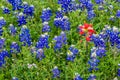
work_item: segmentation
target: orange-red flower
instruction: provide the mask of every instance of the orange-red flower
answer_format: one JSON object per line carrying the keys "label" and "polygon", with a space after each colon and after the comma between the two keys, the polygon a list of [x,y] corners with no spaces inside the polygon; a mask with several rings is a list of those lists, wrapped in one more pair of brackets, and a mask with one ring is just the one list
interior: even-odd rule
{"label": "orange-red flower", "polygon": [[79,26],[80,31],[79,34],[81,35],[85,35],[87,41],[91,41],[90,40],[91,35],[95,33],[95,30],[93,29],[92,24],[85,23],[83,24],[85,25]]}

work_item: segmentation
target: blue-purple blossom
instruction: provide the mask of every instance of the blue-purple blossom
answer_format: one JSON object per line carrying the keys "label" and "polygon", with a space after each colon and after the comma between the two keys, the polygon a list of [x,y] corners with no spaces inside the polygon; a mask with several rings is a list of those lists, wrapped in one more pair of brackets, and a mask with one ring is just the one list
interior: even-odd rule
{"label": "blue-purple blossom", "polygon": [[76,73],[75,76],[74,80],[82,80],[84,79],[80,77],[80,74]]}
{"label": "blue-purple blossom", "polygon": [[1,67],[5,64],[6,60],[5,62],[5,57],[9,57],[8,51],[6,50],[2,50],[0,53],[0,67]]}
{"label": "blue-purple blossom", "polygon": [[49,48],[49,40],[48,42],[49,38],[49,36],[46,32],[45,34],[42,34],[39,39],[37,43],[36,44],[36,48],[40,49],[41,48],[45,48],[43,47]]}
{"label": "blue-purple blossom", "polygon": [[26,7],[24,4],[24,9],[23,13],[27,15],[28,16],[33,16],[34,14],[34,6],[32,5]]}
{"label": "blue-purple blossom", "polygon": [[6,22],[3,17],[0,17],[0,36],[2,36],[3,31],[2,27],[7,24],[6,23]]}
{"label": "blue-purple blossom", "polygon": [[57,66],[55,66],[52,71],[53,75],[53,79],[54,78],[60,77],[60,71]]}
{"label": "blue-purple blossom", "polygon": [[38,49],[36,52],[36,58],[41,61],[44,57],[45,58],[44,52],[43,49]]}
{"label": "blue-purple blossom", "polygon": [[0,49],[4,48],[5,43],[5,39],[4,38],[0,38]]}
{"label": "blue-purple blossom", "polygon": [[50,8],[47,8],[42,10],[42,15],[40,17],[42,20],[42,22],[46,22],[44,21],[48,22],[50,19],[52,15],[52,12]]}
{"label": "blue-purple blossom", "polygon": [[10,34],[14,36],[16,34],[17,30],[17,28],[15,28],[13,24],[10,24],[9,26]]}
{"label": "blue-purple blossom", "polygon": [[6,7],[2,6],[3,14],[10,14],[10,10]]}
{"label": "blue-purple blossom", "polygon": [[20,10],[22,7],[22,0],[6,0],[12,5],[13,9],[14,10]]}
{"label": "blue-purple blossom", "polygon": [[90,66],[89,70],[90,72],[94,70],[96,70],[94,71],[98,70],[97,65],[98,67],[99,60],[97,58],[96,51],[93,49],[95,48],[91,49],[90,61],[89,59],[88,63]]}
{"label": "blue-purple blossom", "polygon": [[23,13],[19,13],[17,16],[18,27],[19,26],[21,26],[26,24],[27,23],[25,15]]}
{"label": "blue-purple blossom", "polygon": [[117,10],[116,17],[119,18],[120,18],[120,10]]}
{"label": "blue-purple blossom", "polygon": [[69,20],[67,16],[62,17],[64,18],[55,18],[54,21],[54,25],[57,27],[61,28],[63,32],[64,31],[69,31],[70,29],[70,24]]}
{"label": "blue-purple blossom", "polygon": [[91,74],[88,79],[89,80],[96,80],[96,76],[93,74]]}
{"label": "blue-purple blossom", "polygon": [[63,45],[67,44],[67,38],[65,32],[61,32],[60,36],[55,36],[53,40],[55,40],[54,51],[60,51],[60,50],[63,46]]}
{"label": "blue-purple blossom", "polygon": [[16,77],[12,77],[12,80],[20,80]]}
{"label": "blue-purple blossom", "polygon": [[50,25],[49,27],[48,22],[44,22],[43,25],[42,32],[49,32],[50,30]]}
{"label": "blue-purple blossom", "polygon": [[28,45],[26,46],[31,46],[32,43],[30,33],[28,28],[26,28],[28,27],[24,25],[21,29],[21,31],[19,37],[20,42],[22,42],[24,47],[25,46]]}
{"label": "blue-purple blossom", "polygon": [[12,54],[16,54],[20,52],[20,48],[18,44],[16,42],[12,42],[12,44],[10,46],[10,53]]}

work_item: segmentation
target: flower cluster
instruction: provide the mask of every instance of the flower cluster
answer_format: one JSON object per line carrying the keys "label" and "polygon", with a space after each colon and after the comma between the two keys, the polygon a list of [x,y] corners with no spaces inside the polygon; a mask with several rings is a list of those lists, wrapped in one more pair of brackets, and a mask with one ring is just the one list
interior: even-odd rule
{"label": "flower cluster", "polygon": [[6,24],[6,22],[3,17],[0,17],[0,36],[2,36],[3,31],[2,27]]}
{"label": "flower cluster", "polygon": [[89,71],[91,72],[92,70],[96,70],[94,71],[98,70],[97,65],[98,67],[99,60],[97,58],[96,51],[95,53],[94,49],[91,49],[90,61],[89,59],[88,63],[90,66]]}
{"label": "flower cluster", "polygon": [[21,31],[19,37],[20,42],[23,42],[23,46],[27,45],[30,46],[32,44],[31,39],[30,33],[29,32],[29,28],[28,30],[27,26],[23,25],[25,26],[22,26]]}
{"label": "flower cluster", "polygon": [[1,7],[3,11],[3,14],[10,14],[10,10],[6,7],[3,6]]}
{"label": "flower cluster", "polygon": [[18,44],[16,42],[12,42],[11,46],[10,47],[10,53],[12,54],[16,54],[20,52],[20,48]]}
{"label": "flower cluster", "polygon": [[96,4],[102,4],[104,0],[95,0]]}
{"label": "flower cluster", "polygon": [[40,61],[44,58],[45,58],[44,52],[43,49],[38,49],[36,53],[36,58],[40,60]]}
{"label": "flower cluster", "polygon": [[96,80],[96,76],[93,74],[91,74],[88,79],[89,80]]}
{"label": "flower cluster", "polygon": [[[117,75],[120,76],[120,68],[118,68]],[[120,67],[120,64],[117,65]]]}
{"label": "flower cluster", "polygon": [[86,37],[86,41],[90,41],[90,37],[91,37],[94,32],[95,34],[95,30],[93,28],[91,24],[83,23],[85,24],[81,26],[80,24],[79,29],[79,31],[80,35],[84,35]]}
{"label": "flower cluster", "polygon": [[5,63],[5,57],[9,57],[8,51],[6,50],[2,50],[0,53],[0,67],[2,67]]}
{"label": "flower cluster", "polygon": [[120,18],[120,10],[118,10],[116,14],[116,17],[119,18]]}
{"label": "flower cluster", "polygon": [[15,28],[13,24],[10,24],[9,26],[10,34],[14,36],[16,34],[17,30],[17,28]]}
{"label": "flower cluster", "polygon": [[62,16],[64,17],[60,16],[60,17],[56,16],[59,17],[54,19],[54,24],[57,28],[58,27],[62,29],[62,31],[66,31],[70,30],[70,25],[69,18],[66,16]]}
{"label": "flower cluster", "polygon": [[67,13],[73,11],[77,11],[75,10],[79,9],[79,4],[76,4],[78,3],[73,0],[58,0],[58,4],[62,5],[61,6],[62,12]]}
{"label": "flower cluster", "polygon": [[54,51],[59,51],[65,43],[66,44],[67,44],[67,40],[65,32],[61,32],[60,36],[55,36],[53,40],[55,40]]}
{"label": "flower cluster", "polygon": [[42,22],[48,22],[49,21],[51,16],[52,16],[52,12],[50,8],[47,8],[42,10],[42,15],[40,17],[42,20]]}
{"label": "flower cluster", "polygon": [[21,12],[21,14],[20,12],[17,16],[18,21],[17,19],[18,25],[19,26],[21,26],[26,24],[27,23],[25,15]]}
{"label": "flower cluster", "polygon": [[42,32],[49,32],[50,30],[50,25],[49,27],[48,22],[44,22],[43,25]]}
{"label": "flower cluster", "polygon": [[13,9],[14,10],[18,10],[22,8],[22,0],[6,0],[12,5]]}
{"label": "flower cluster", "polygon": [[27,2],[23,2],[23,9],[24,9],[23,13],[27,15],[25,16],[33,16],[34,14],[34,5],[30,5],[30,7]]}
{"label": "flower cluster", "polygon": [[36,44],[36,48],[40,49],[41,48],[45,48],[43,47],[49,48],[49,44],[48,46],[49,43],[48,38],[49,40],[49,36],[46,32],[45,34],[42,34],[39,39],[37,43]]}
{"label": "flower cluster", "polygon": [[83,80],[80,76],[80,74],[76,73],[75,76],[74,80]]}
{"label": "flower cluster", "polygon": [[75,58],[79,51],[80,50],[76,49],[74,45],[71,45],[67,54],[67,58],[65,58],[69,61],[74,61]]}
{"label": "flower cluster", "polygon": [[8,51],[4,49],[5,41],[5,39],[4,38],[0,38],[0,67],[4,66],[2,65],[5,64],[5,57],[9,57]]}
{"label": "flower cluster", "polygon": [[53,79],[54,78],[60,77],[60,71],[57,66],[55,66],[52,71],[53,75]]}

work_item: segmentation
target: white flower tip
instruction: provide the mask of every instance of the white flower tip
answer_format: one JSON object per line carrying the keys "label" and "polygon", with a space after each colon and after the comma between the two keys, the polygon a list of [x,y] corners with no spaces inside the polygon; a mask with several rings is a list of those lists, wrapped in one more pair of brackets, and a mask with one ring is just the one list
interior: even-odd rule
{"label": "white flower tip", "polygon": [[61,11],[61,8],[58,8],[58,11]]}
{"label": "white flower tip", "polygon": [[30,5],[30,7],[34,7],[34,5]]}
{"label": "white flower tip", "polygon": [[47,10],[50,10],[50,7],[48,7]]}
{"label": "white flower tip", "polygon": [[5,19],[2,17],[0,17],[0,20]]}
{"label": "white flower tip", "polygon": [[25,0],[23,3],[24,4],[26,4],[24,5],[28,4]]}
{"label": "white flower tip", "polygon": [[67,16],[63,16],[64,19],[68,19],[68,17]]}
{"label": "white flower tip", "polygon": [[49,24],[48,23],[48,22],[44,22],[43,25]]}
{"label": "white flower tip", "polygon": [[38,49],[38,51],[42,53],[43,51],[43,49]]}
{"label": "white flower tip", "polygon": [[3,9],[6,7],[2,6],[0,7]]}
{"label": "white flower tip", "polygon": [[57,69],[59,67],[55,66],[54,69]]}
{"label": "white flower tip", "polygon": [[13,24],[8,25],[11,26],[13,26]]}
{"label": "white flower tip", "polygon": [[27,28],[27,26],[25,25],[21,26],[24,28]]}
{"label": "white flower tip", "polygon": [[71,45],[71,47],[75,47],[75,45]]}
{"label": "white flower tip", "polygon": [[19,13],[19,16],[25,15],[22,13],[23,12]]}

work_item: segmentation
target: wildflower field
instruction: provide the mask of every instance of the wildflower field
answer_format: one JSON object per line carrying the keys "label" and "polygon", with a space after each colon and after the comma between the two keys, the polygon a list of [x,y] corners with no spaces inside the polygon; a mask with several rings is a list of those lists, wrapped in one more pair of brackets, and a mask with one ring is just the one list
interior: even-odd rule
{"label": "wildflower field", "polygon": [[120,80],[120,0],[0,0],[0,80]]}

